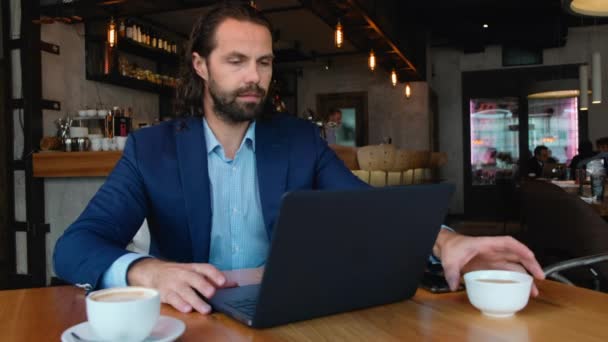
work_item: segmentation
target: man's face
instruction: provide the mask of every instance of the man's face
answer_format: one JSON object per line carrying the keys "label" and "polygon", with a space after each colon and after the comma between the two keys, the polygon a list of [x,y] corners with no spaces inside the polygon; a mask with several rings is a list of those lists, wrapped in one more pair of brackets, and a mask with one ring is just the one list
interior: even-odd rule
{"label": "man's face", "polygon": [[197,58],[198,54],[194,54],[193,62],[198,74],[206,81],[205,94],[205,101],[212,101],[214,110],[216,114],[227,121],[234,123],[248,121],[256,118],[261,112],[272,76],[272,64],[273,60],[271,35],[266,27],[253,23],[227,19],[218,26],[215,35],[216,46],[207,59]]}
{"label": "man's face", "polygon": [[547,161],[548,157],[549,157],[549,153],[548,149],[541,149],[537,159],[543,162]]}
{"label": "man's face", "polygon": [[342,116],[341,112],[335,112],[330,116],[329,121],[334,122],[337,126],[341,125]]}

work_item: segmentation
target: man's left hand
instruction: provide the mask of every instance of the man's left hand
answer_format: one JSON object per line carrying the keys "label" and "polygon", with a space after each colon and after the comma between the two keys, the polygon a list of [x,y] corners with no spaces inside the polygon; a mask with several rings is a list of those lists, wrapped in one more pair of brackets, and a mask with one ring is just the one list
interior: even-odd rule
{"label": "man's left hand", "polygon": [[[498,269],[516,271],[524,273],[528,272],[537,279],[544,279],[544,274],[532,251],[520,242],[509,236],[493,237],[472,237],[459,234],[442,228],[433,249],[433,253],[441,259],[446,280],[452,290],[456,290],[460,282],[461,274],[476,270],[487,269]],[[534,284],[531,295],[537,296],[539,291]]]}

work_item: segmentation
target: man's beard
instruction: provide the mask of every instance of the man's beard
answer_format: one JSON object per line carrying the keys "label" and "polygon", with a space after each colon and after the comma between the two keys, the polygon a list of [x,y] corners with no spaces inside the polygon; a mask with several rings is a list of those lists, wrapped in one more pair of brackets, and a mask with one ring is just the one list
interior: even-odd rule
{"label": "man's beard", "polygon": [[[213,101],[213,107],[216,114],[225,121],[233,123],[237,123],[249,121],[257,119],[260,115],[262,111],[266,97],[266,91],[256,84],[251,84],[231,92],[222,92],[211,77],[208,82],[208,86],[209,92]],[[250,102],[241,103],[237,102],[237,97],[242,94],[246,94],[247,93],[254,93],[260,96],[260,103]]]}

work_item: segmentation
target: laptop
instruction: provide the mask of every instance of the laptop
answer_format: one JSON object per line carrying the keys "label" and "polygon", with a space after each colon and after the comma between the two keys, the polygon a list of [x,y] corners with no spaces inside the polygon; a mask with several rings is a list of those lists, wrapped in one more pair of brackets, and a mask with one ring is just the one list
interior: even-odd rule
{"label": "laptop", "polygon": [[264,328],[408,299],[414,295],[448,207],[448,201],[455,188],[449,184],[434,184],[339,191],[298,191],[285,194],[275,226],[265,270],[260,284],[218,290],[209,301],[215,311],[221,312],[251,327]]}

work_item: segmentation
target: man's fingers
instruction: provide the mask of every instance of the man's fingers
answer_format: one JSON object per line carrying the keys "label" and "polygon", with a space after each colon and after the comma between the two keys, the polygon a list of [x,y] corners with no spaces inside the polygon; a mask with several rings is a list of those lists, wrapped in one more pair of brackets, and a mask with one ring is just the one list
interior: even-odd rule
{"label": "man's fingers", "polygon": [[444,276],[449,286],[452,291],[456,291],[459,287],[462,269],[475,255],[463,255],[462,258],[444,262],[443,264]]}
{"label": "man's fingers", "polygon": [[209,282],[204,276],[198,273],[193,272],[193,273],[188,274],[187,278],[184,279],[189,287],[194,289],[206,298],[210,298],[214,296],[216,289],[213,283]]}
{"label": "man's fingers", "polygon": [[198,273],[203,275],[207,278],[217,287],[221,287],[225,286],[227,280],[224,274],[216,268],[209,264],[204,264],[194,263],[190,265],[192,270]]}
{"label": "man's fingers", "polygon": [[190,312],[193,308],[185,301],[175,292],[171,291],[166,294],[167,295],[161,296],[161,298],[162,302],[166,303],[172,306],[176,309],[181,312],[186,313]]}
{"label": "man's fingers", "polygon": [[491,242],[488,247],[492,248],[496,254],[491,259],[501,259],[519,263],[533,276],[538,279],[544,279],[544,272],[535,257],[533,252],[528,249],[524,244],[509,236],[506,236],[498,238],[483,238]]}
{"label": "man's fingers", "polygon": [[186,303],[197,311],[203,314],[207,314],[211,312],[211,307],[190,287],[184,287],[179,289],[179,294]]}

